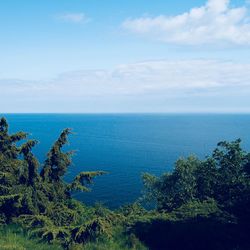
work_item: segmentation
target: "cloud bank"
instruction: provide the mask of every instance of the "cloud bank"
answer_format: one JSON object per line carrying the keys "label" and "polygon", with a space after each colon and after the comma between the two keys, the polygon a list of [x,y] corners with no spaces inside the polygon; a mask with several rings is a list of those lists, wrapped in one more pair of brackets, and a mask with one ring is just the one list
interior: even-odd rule
{"label": "cloud bank", "polygon": [[250,45],[250,17],[247,5],[239,7],[230,7],[230,0],[208,0],[204,6],[192,8],[191,10],[182,14],[174,16],[168,16],[162,15],[154,17],[149,17],[131,18],[124,21],[122,25],[123,28],[131,32],[142,35],[168,43],[188,45],[194,45],[226,43],[237,45]]}
{"label": "cloud bank", "polygon": [[250,89],[250,63],[237,63],[230,61],[208,60],[181,60],[171,61],[164,60],[160,61],[152,61],[130,64],[120,65],[110,70],[84,70],[64,73],[53,79],[45,81],[34,81],[15,79],[0,79],[1,96],[0,101],[1,112],[179,112],[193,112],[197,111],[202,112],[222,112],[226,110],[232,112],[250,112],[250,103],[249,99]]}
{"label": "cloud bank", "polygon": [[175,94],[193,91],[197,91],[204,92],[212,90],[225,90],[229,88],[246,89],[250,89],[250,63],[235,63],[231,61],[205,60],[181,60],[171,61],[163,60],[161,61],[152,61],[130,64],[120,65],[111,70],[87,70],[68,72],[60,75],[54,79],[47,81],[33,81],[5,79],[0,80],[1,92],[17,93],[21,92],[33,95],[35,94],[40,95],[41,91],[47,94],[67,96],[88,96],[137,95],[165,94],[176,92]]}

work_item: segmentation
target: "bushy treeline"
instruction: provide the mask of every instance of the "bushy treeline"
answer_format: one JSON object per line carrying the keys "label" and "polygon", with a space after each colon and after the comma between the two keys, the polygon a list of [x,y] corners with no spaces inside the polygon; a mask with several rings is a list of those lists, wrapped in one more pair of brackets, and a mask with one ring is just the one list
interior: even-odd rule
{"label": "bushy treeline", "polygon": [[158,216],[147,221],[141,220],[136,223],[136,230],[140,238],[154,249],[250,249],[250,242],[249,238],[250,226],[250,154],[244,151],[241,147],[239,139],[230,143],[226,142],[220,142],[217,148],[213,151],[212,155],[204,160],[200,160],[193,156],[184,159],[180,159],[176,162],[174,170],[159,177],[144,173],[143,178],[145,190],[145,198],[154,203],[158,212]]}
{"label": "bushy treeline", "polygon": [[[204,161],[192,156],[185,159],[180,159],[177,161],[173,172],[165,174],[159,178],[156,177],[149,174],[144,174],[143,178],[147,192],[147,198],[151,198],[155,199],[158,211],[165,211],[170,212],[189,202],[196,201],[205,201],[209,199],[214,199],[221,208],[228,212],[241,217],[242,216],[249,215],[249,203],[250,187],[250,154],[243,151],[240,145],[241,141],[237,140],[231,143],[225,142],[220,142],[211,157],[207,157]],[[241,212],[245,209],[245,213]]]}
{"label": "bushy treeline", "polygon": [[68,135],[72,132],[68,129],[64,130],[49,151],[44,163],[40,164],[32,152],[32,148],[38,143],[32,140],[27,140],[27,134],[22,132],[10,135],[7,122],[3,117],[0,121],[0,225],[16,224],[28,231],[29,235],[38,237],[52,244],[59,244],[66,249],[148,249],[162,250],[185,249],[190,250],[201,249],[244,250],[250,249],[249,233],[250,229],[250,154],[241,149],[240,139],[230,143],[226,142],[220,142],[212,155],[204,160],[200,160],[193,156],[186,159],[181,159],[176,162],[174,170],[159,177],[148,174],[143,174],[144,190],[144,200],[150,202],[151,206],[156,205],[154,209],[146,210],[138,203],[124,206],[114,212],[100,205],[88,207],[72,198],[70,194],[74,191],[89,191],[88,186],[95,177],[106,173],[102,171],[90,172],[83,172],[76,176],[72,183],[66,183],[63,178],[71,162],[72,152],[65,152],[61,149],[67,142]]}

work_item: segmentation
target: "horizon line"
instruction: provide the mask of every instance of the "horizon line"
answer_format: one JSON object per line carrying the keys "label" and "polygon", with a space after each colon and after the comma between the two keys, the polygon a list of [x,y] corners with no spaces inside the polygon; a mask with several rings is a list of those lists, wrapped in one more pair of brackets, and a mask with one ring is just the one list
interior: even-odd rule
{"label": "horizon line", "polygon": [[194,112],[0,112],[0,115],[50,115],[190,115],[196,115],[194,114],[201,115],[221,115],[225,114],[238,115],[250,115],[250,111],[246,112],[243,112],[219,111],[218,112],[212,111],[198,112],[192,111]]}

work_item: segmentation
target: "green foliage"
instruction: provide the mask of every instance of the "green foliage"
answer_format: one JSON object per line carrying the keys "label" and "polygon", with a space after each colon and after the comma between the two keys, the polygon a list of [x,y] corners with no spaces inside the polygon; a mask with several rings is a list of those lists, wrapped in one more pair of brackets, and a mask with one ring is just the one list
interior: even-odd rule
{"label": "green foliage", "polygon": [[12,194],[14,195],[8,195],[0,196],[0,213],[2,218],[5,218],[5,222],[9,222],[10,221],[12,216],[15,216],[16,212],[17,214],[18,209],[20,206],[20,195],[16,194]]}
{"label": "green foliage", "polygon": [[21,132],[11,135],[8,134],[8,124],[5,118],[1,118],[0,121],[0,151],[5,157],[10,158],[16,159],[18,156],[20,152],[20,150],[16,145],[16,143],[27,137],[27,133]]}
{"label": "green foliage", "polygon": [[207,218],[213,215],[217,215],[221,213],[221,211],[217,204],[215,200],[211,199],[208,199],[208,200],[201,202],[202,201],[197,201],[189,202],[183,205],[177,209],[173,211],[170,215],[173,218],[177,220],[181,219],[184,220],[192,218],[200,217]]}
{"label": "green foliage", "polygon": [[226,142],[222,142],[218,144],[219,147],[214,151],[213,158],[215,159],[218,170],[218,183],[216,193],[216,199],[230,209],[234,207],[237,203],[242,201],[243,196],[245,199],[245,194],[249,193],[250,181],[249,177],[245,171],[245,167],[249,162],[249,158],[247,153],[243,151],[240,145],[241,140],[237,140],[231,143]]}
{"label": "green foliage", "polygon": [[30,238],[21,228],[14,225],[12,225],[8,226],[0,227],[0,249],[3,250],[28,250],[32,249],[39,250],[63,250],[61,249],[63,248],[58,245],[54,244],[55,245],[49,245],[44,242],[43,242],[38,238]]}
{"label": "green foliage", "polygon": [[40,215],[22,215],[15,219],[15,223],[16,222],[21,225],[25,228],[30,229],[36,228],[40,228],[52,226],[54,225],[50,218],[46,217],[48,216]]}
{"label": "green foliage", "polygon": [[[33,147],[38,143],[34,140],[29,140],[21,145],[20,141],[27,138],[27,133],[20,132],[13,135],[9,135],[7,122],[3,117],[0,121],[0,224],[16,222],[49,242],[59,241],[63,244],[74,241],[85,241],[83,237],[90,238],[106,233],[108,225],[104,219],[97,219],[92,211],[87,213],[83,206],[72,200],[71,195],[71,191],[89,191],[88,185],[91,184],[94,177],[106,174],[102,171],[92,172],[83,172],[76,176],[73,182],[69,184],[65,182],[63,178],[67,170],[71,163],[72,151],[63,153],[62,148],[68,141],[68,137],[71,133],[71,129],[65,129],[56,141],[48,153],[44,164],[40,165],[38,161],[32,152]],[[87,216],[92,213],[92,217]],[[92,218],[92,222],[88,221]]]}
{"label": "green foliage", "polygon": [[155,199],[156,197],[157,205],[159,210],[164,210],[171,211],[179,207],[187,202],[195,199],[197,191],[196,188],[196,179],[194,174],[201,162],[196,158],[192,156],[187,159],[181,159],[177,161],[173,173],[168,173],[159,178],[146,174],[143,175],[143,181],[145,185],[146,191],[146,196],[149,192],[148,198]]}
{"label": "green foliage", "polygon": [[31,151],[32,149],[38,142],[33,140],[30,140],[21,146],[20,151],[23,154],[25,162],[27,163],[27,170],[26,168],[22,176],[23,180],[23,182],[26,182],[28,186],[29,185],[34,186],[37,181],[38,177],[38,170],[39,164],[37,159],[36,159]]}
{"label": "green foliage", "polygon": [[95,218],[87,223],[78,227],[74,228],[72,231],[73,240],[78,243],[84,243],[88,241],[94,240],[101,236],[111,237],[112,231],[111,226],[105,219],[99,218]]}
{"label": "green foliage", "polygon": [[56,243],[65,246],[67,246],[69,241],[70,241],[70,232],[68,228],[67,227],[63,227],[53,226],[54,227],[49,226],[48,227],[44,227],[31,230],[32,234],[33,235],[38,236],[43,240],[46,242],[51,243],[49,244]]}
{"label": "green foliage", "polygon": [[134,222],[143,218],[145,219],[150,215],[153,213],[150,213],[138,203],[132,203],[134,204],[125,205],[118,209],[117,213],[120,214],[120,218],[119,219],[120,223],[128,227],[130,227]]}
{"label": "green foliage", "polygon": [[61,204],[53,204],[53,203],[47,208],[46,213],[46,215],[53,220],[54,224],[57,226],[69,226],[76,222],[77,220],[77,211],[74,210],[69,208],[68,206]]}
{"label": "green foliage", "polygon": [[105,238],[99,239],[93,242],[88,242],[84,244],[82,248],[74,248],[71,250],[75,249],[90,250],[141,250],[146,250],[147,248],[138,240],[134,234],[126,234],[120,229],[122,228],[116,228],[116,229],[112,238]]}
{"label": "green foliage", "polygon": [[[60,250],[64,249],[58,244],[58,240],[51,241],[51,244],[46,244],[46,242],[41,241],[40,237],[38,238],[33,235],[28,234],[21,228],[14,225],[0,227],[0,249],[23,250],[29,250],[33,249],[40,250]],[[120,229],[116,230],[113,238],[104,238],[97,240],[93,242],[87,242],[84,245],[80,244],[71,245],[66,248],[72,250],[132,250],[130,249],[137,250],[146,250],[146,246],[145,248],[134,235],[128,236],[124,235]],[[49,238],[53,238],[50,235]],[[48,241],[48,239],[45,240]]]}
{"label": "green foliage", "polygon": [[210,198],[215,200],[221,206],[226,210],[234,210],[238,203],[247,198],[250,190],[250,184],[249,177],[245,170],[247,164],[249,164],[249,155],[240,148],[240,140],[237,140],[231,143],[225,142],[219,143],[212,156],[202,161],[192,156],[186,159],[182,159],[178,160],[172,173],[165,174],[159,178],[148,174],[144,174],[143,179],[147,198],[156,202],[158,210],[172,211],[189,202],[196,201],[204,201]]}
{"label": "green foliage", "polygon": [[63,177],[67,170],[67,169],[71,163],[71,157],[73,153],[74,152],[67,152],[65,153],[61,151],[62,147],[66,144],[68,143],[68,135],[72,133],[70,129],[65,129],[61,134],[48,153],[47,156],[45,163],[41,172],[41,177],[48,182],[59,182],[61,181],[61,177]]}
{"label": "green foliage", "polygon": [[88,192],[91,190],[86,186],[93,183],[93,179],[94,177],[103,175],[107,173],[108,172],[100,171],[96,171],[94,172],[82,172],[77,175],[71,184],[69,184],[67,188],[68,188],[69,191],[81,191]]}
{"label": "green foliage", "polygon": [[212,155],[204,160],[200,160],[192,156],[185,159],[177,160],[174,170],[159,177],[148,174],[143,175],[145,197],[154,204],[159,212],[156,216],[147,216],[148,219],[140,218],[132,225],[133,232],[152,249],[243,249],[249,249],[250,245],[248,234],[250,227],[249,223],[250,219],[250,180],[249,176],[250,156],[240,146],[241,141],[237,140],[232,142],[220,142]]}

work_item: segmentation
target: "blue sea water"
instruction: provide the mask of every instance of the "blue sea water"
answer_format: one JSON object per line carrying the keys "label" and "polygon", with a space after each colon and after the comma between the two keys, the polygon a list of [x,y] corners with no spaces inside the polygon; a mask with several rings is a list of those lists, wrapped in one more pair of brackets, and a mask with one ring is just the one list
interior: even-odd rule
{"label": "blue sea water", "polygon": [[184,157],[193,154],[203,158],[210,154],[218,142],[224,140],[234,140],[240,137],[243,141],[242,145],[245,150],[250,150],[250,115],[214,115],[210,114],[184,115],[163,114],[159,115],[125,114],[102,115],[72,114],[9,114],[1,116],[6,116],[10,125],[10,132],[23,131],[30,132],[30,138],[34,138],[40,141],[34,150],[40,162],[44,161],[46,153],[58,136],[61,130],[68,127],[73,129],[75,134],[70,137],[70,145],[66,149],[76,149],[77,153],[73,159],[74,164],[70,168],[66,177],[67,181],[71,180],[78,172],[85,171],[106,170],[109,174],[96,178],[91,193],[74,194],[77,198],[88,204],[100,202],[111,208],[116,208],[123,204],[135,201],[140,196],[142,187],[141,174],[147,172],[157,175],[172,169],[176,160],[180,157]]}

